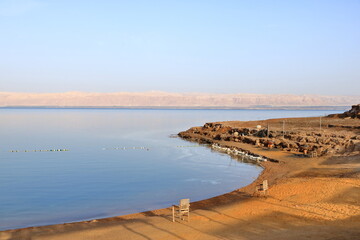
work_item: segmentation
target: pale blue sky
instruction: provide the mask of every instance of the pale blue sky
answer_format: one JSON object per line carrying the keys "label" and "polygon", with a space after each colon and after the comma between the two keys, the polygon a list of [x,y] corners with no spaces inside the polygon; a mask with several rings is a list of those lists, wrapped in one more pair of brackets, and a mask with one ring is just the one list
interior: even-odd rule
{"label": "pale blue sky", "polygon": [[0,91],[27,92],[50,92],[83,91],[93,92],[148,91],[229,93],[270,93],[341,95],[360,95],[360,1],[338,0],[283,1],[197,0],[160,1],[138,0],[125,1],[57,0],[0,0]]}

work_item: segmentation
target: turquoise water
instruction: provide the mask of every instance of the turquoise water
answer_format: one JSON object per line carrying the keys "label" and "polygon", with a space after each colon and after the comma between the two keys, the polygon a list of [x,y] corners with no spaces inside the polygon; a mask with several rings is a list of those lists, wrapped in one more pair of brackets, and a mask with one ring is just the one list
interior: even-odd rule
{"label": "turquoise water", "polygon": [[[140,110],[118,109],[0,109],[0,230],[61,223],[101,218],[167,207],[178,202],[179,198],[190,198],[192,202],[228,192],[251,183],[261,171],[260,167],[252,164],[239,162],[224,154],[214,152],[209,148],[168,136],[195,126],[200,126],[207,122],[231,120],[253,120],[282,117],[321,116],[334,112],[327,111],[212,110]],[[63,148],[69,151],[44,151]]]}

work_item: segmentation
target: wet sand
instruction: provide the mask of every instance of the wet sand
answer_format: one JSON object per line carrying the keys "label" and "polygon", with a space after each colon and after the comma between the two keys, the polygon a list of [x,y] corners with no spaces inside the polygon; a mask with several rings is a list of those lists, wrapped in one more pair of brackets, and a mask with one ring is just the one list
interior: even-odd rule
{"label": "wet sand", "polygon": [[[162,209],[118,217],[90,221],[21,229],[0,232],[0,240],[11,239],[42,239],[46,240],[65,239],[74,240],[87,239],[148,239],[152,240],[163,239],[202,239],[206,240],[219,239],[347,239],[359,239],[360,233],[360,144],[356,144],[353,149],[333,156],[325,156],[317,158],[310,158],[300,157],[294,153],[273,149],[269,149],[243,143],[218,140],[219,144],[230,147],[235,146],[269,158],[279,160],[279,163],[271,162],[263,162],[264,171],[253,183],[245,187],[223,195],[191,204],[191,217],[190,222],[177,220],[174,224],[171,220],[171,208]],[[267,196],[263,197],[254,196],[254,187],[265,179],[269,180],[270,187]],[[323,129],[323,131],[342,131],[341,128]],[[266,122],[245,122],[252,125]],[[338,125],[344,125],[342,121],[336,120]],[[352,121],[352,124],[360,125],[358,121]],[[201,137],[194,134],[193,139]],[[240,124],[238,121],[229,124]],[[359,134],[357,129],[346,131],[355,131]],[[300,125],[302,120],[298,119]]]}

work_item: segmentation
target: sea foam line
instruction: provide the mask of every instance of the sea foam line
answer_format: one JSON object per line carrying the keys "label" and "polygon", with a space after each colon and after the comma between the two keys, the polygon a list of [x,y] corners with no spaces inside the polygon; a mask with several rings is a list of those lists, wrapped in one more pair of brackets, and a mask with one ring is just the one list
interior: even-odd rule
{"label": "sea foam line", "polygon": [[267,160],[267,158],[263,157],[263,156],[251,154],[247,152],[239,150],[235,148],[223,147],[218,144],[215,143],[211,145],[211,148],[217,150],[217,151],[226,152],[227,154],[231,154],[239,156],[243,156],[251,160],[258,162],[263,161],[261,162],[266,162]]}
{"label": "sea foam line", "polygon": [[54,152],[67,151],[71,151],[68,149],[47,149],[45,150],[11,150],[8,152]]}

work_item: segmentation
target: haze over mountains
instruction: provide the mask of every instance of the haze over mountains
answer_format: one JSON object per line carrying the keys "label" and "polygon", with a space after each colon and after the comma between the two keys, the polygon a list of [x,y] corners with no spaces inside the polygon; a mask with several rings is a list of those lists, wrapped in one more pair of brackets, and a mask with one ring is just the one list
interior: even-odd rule
{"label": "haze over mountains", "polygon": [[351,106],[360,102],[360,96],[332,96],[310,95],[260,94],[219,94],[197,93],[172,93],[151,91],[153,92],[141,92],[137,93],[131,92],[103,93],[74,92],[56,93],[28,93],[0,92],[0,107],[17,107],[21,106],[26,107],[158,107],[203,108],[249,108],[294,107],[334,106]]}

